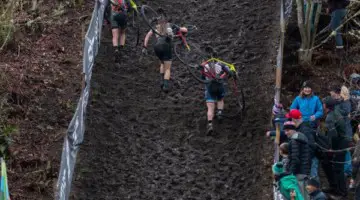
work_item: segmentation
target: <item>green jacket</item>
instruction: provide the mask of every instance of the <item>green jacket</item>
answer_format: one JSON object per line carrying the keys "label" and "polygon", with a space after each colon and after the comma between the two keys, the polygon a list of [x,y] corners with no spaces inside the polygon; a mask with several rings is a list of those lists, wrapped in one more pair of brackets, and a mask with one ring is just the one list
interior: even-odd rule
{"label": "green jacket", "polygon": [[304,200],[304,198],[299,188],[297,179],[294,175],[290,174],[291,175],[287,175],[280,178],[278,185],[279,185],[279,189],[281,193],[286,199],[290,200],[290,193],[293,189],[295,191],[296,195],[295,200]]}

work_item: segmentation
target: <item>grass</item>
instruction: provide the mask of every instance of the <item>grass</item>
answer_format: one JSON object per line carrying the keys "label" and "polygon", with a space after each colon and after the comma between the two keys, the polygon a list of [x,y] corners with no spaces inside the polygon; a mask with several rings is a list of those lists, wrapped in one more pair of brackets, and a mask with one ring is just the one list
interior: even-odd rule
{"label": "grass", "polygon": [[13,23],[13,19],[15,8],[16,1],[15,0],[13,1],[1,1],[0,4],[0,50],[1,52],[12,39],[14,31],[15,31],[15,27]]}

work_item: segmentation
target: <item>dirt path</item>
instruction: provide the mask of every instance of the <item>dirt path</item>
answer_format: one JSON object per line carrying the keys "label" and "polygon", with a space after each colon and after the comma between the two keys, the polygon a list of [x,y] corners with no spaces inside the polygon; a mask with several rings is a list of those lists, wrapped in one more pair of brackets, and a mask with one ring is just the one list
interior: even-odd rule
{"label": "dirt path", "polygon": [[[271,182],[268,168],[269,153],[268,143],[263,140],[264,130],[268,121],[273,92],[273,73],[270,59],[275,59],[274,34],[278,25],[277,6],[270,0],[255,0],[248,2],[233,0],[220,1],[216,0],[185,0],[181,1],[157,0],[152,6],[162,5],[170,16],[182,16],[182,20],[200,27],[199,33],[193,37],[200,42],[213,45],[224,60],[236,63],[244,86],[247,103],[247,115],[243,122],[236,120],[228,120],[216,127],[218,134],[212,138],[204,135],[206,110],[203,100],[203,88],[188,73],[183,65],[175,61],[173,67],[173,91],[166,95],[161,93],[158,82],[159,76],[155,58],[147,58],[139,62],[136,52],[129,52],[119,68],[111,62],[109,51],[109,43],[103,43],[94,69],[92,102],[89,107],[87,129],[85,140],[80,153],[76,176],[74,182],[72,199],[142,199],[269,199]],[[109,35],[104,34],[105,40],[109,40]],[[173,17],[175,23],[181,17]]]}

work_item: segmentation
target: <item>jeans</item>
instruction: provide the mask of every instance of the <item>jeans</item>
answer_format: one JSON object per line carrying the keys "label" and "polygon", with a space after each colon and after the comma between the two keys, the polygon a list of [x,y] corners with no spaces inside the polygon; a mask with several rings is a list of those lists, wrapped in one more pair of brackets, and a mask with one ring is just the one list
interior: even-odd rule
{"label": "jeans", "polygon": [[311,169],[310,176],[314,178],[319,181],[321,180],[319,180],[318,171],[319,161],[318,158],[314,157],[313,157],[311,161]]}
{"label": "jeans", "polygon": [[[332,30],[335,31],[341,24],[343,20],[346,15],[346,9],[336,9],[338,10],[334,10],[331,14],[331,20],[330,25]],[[336,47],[341,48],[343,47],[343,40],[341,35],[341,31],[340,29],[336,31],[335,39],[336,43]]]}
{"label": "jeans", "polygon": [[344,172],[346,175],[351,176],[352,174],[352,162],[351,164],[352,159],[350,151],[347,151],[345,157]]}

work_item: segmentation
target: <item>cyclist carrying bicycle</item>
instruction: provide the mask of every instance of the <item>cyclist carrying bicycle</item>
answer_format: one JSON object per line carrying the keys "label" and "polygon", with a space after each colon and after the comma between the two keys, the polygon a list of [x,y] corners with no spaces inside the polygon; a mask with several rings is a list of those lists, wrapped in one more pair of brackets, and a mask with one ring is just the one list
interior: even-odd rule
{"label": "cyclist carrying bicycle", "polygon": [[217,108],[216,115],[217,119],[220,120],[223,118],[222,113],[223,115],[224,103],[224,98],[226,93],[224,84],[226,77],[234,77],[234,71],[230,70],[230,67],[223,63],[215,61],[204,61],[199,67],[201,71],[202,78],[211,81],[205,85],[205,97],[207,108],[207,118],[208,122],[207,127],[207,134],[213,133],[213,121],[215,113],[215,108]]}
{"label": "cyclist carrying bicycle", "polygon": [[[160,76],[161,80],[160,87],[164,92],[168,92],[169,90],[170,71],[172,63],[172,41],[177,32],[180,31],[184,33],[184,34],[188,32],[187,28],[183,27],[179,27],[174,24],[169,23],[166,19],[164,15],[161,15],[157,20],[156,31],[160,34],[155,34],[157,40],[156,41],[154,46],[154,50],[156,55],[160,60]],[[151,29],[147,34],[144,41],[142,53],[147,55],[147,50],[148,44],[150,39],[154,33]]]}
{"label": "cyclist carrying bicycle", "polygon": [[124,48],[126,37],[127,17],[128,8],[129,9],[131,8],[130,3],[128,0],[110,0],[111,8],[110,22],[112,30],[112,41],[114,49],[115,55],[116,57],[118,55],[120,50]]}

